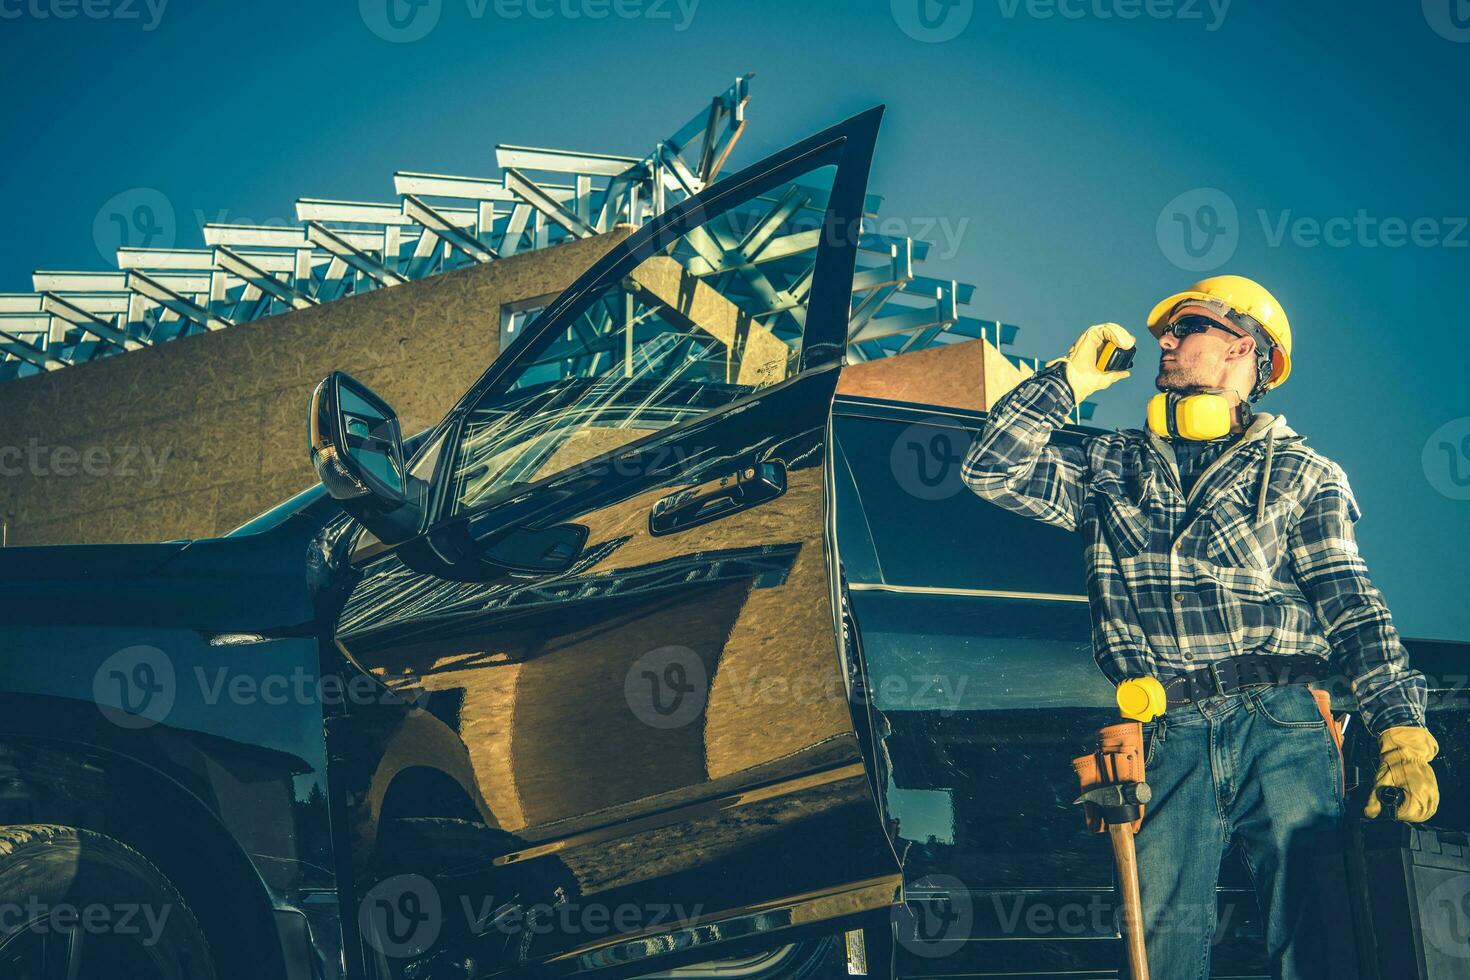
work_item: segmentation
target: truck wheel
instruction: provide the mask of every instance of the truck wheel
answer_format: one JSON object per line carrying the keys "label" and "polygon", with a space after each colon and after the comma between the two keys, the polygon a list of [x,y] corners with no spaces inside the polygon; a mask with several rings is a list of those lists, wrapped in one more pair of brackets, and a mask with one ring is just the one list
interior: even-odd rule
{"label": "truck wheel", "polygon": [[207,940],[194,917],[170,882],[139,853],[112,838],[89,830],[55,825],[0,826],[0,976],[12,980],[216,980]]}

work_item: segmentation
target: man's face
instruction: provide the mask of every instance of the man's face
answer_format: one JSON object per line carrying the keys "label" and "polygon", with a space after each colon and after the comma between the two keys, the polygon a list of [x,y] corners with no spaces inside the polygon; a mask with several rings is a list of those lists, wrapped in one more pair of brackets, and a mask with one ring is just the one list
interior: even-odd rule
{"label": "man's face", "polygon": [[1162,356],[1155,386],[1161,391],[1180,390],[1190,387],[1223,387],[1226,375],[1226,352],[1240,337],[1212,324],[1206,331],[1187,334],[1182,340],[1169,331],[1158,337]]}

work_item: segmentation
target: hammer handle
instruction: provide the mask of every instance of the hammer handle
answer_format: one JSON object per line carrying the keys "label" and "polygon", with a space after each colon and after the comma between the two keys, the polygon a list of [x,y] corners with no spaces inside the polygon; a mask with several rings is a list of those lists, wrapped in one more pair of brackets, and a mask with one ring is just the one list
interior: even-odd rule
{"label": "hammer handle", "polygon": [[1124,913],[1122,924],[1127,945],[1131,980],[1149,980],[1148,967],[1145,950],[1142,911],[1133,827],[1128,822],[1107,825],[1121,887]]}

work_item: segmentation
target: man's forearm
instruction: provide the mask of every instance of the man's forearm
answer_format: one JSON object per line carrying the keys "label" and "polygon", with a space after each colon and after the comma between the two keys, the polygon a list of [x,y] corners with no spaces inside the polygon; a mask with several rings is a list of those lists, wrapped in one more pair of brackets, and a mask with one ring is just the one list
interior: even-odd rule
{"label": "man's forearm", "polygon": [[1376,734],[1387,728],[1401,726],[1424,726],[1427,685],[1423,674],[1409,666],[1407,653],[1377,589],[1367,585],[1356,604],[1343,607],[1338,627],[1329,632],[1336,659],[1345,675],[1349,677],[1367,728]]}
{"label": "man's forearm", "polygon": [[1053,431],[1065,423],[1076,403],[1060,363],[1021,382],[998,401],[962,463],[962,480],[973,492],[1005,508],[1073,531],[1077,527],[1085,460],[1080,450],[1065,451],[1049,444]]}

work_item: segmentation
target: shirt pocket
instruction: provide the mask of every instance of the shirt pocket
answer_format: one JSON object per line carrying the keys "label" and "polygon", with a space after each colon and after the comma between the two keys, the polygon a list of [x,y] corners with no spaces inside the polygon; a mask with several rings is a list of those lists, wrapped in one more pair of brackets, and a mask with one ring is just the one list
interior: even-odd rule
{"label": "shirt pocket", "polygon": [[[1092,485],[1094,503],[1102,539],[1118,558],[1132,558],[1143,552],[1149,544],[1151,535],[1151,523],[1148,512],[1141,506],[1127,485],[1121,480],[1110,477],[1094,481]],[[1145,482],[1139,495],[1146,499],[1147,487]]]}
{"label": "shirt pocket", "polygon": [[1218,498],[1209,509],[1210,523],[1205,553],[1208,560],[1217,565],[1249,569],[1257,572],[1274,573],[1286,555],[1291,505],[1288,499],[1282,498],[1266,506],[1260,521],[1256,521],[1256,503],[1240,491],[1231,491]]}

